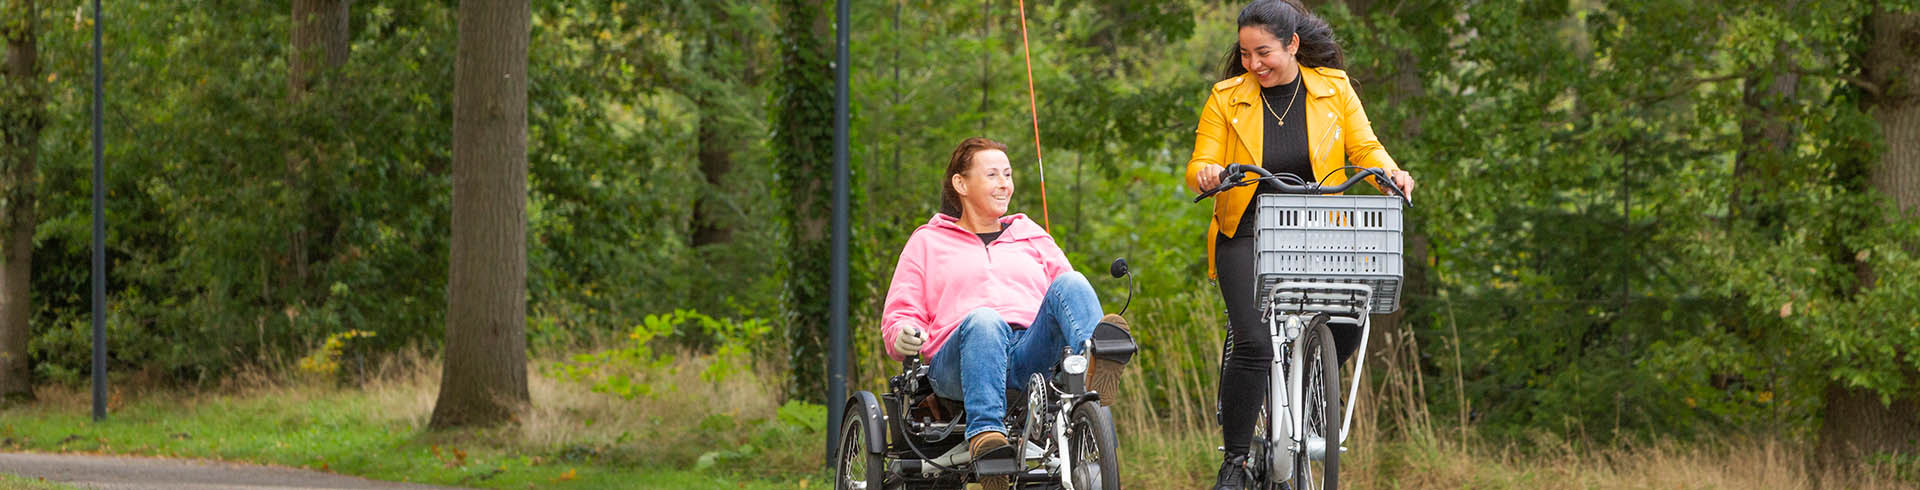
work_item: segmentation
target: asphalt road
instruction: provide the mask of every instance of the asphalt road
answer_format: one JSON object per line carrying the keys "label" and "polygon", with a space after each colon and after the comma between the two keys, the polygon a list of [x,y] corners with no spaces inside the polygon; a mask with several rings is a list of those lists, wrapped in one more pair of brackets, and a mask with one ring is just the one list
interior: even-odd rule
{"label": "asphalt road", "polygon": [[379,481],[308,470],[248,465],[213,461],[35,453],[0,453],[0,472],[48,480],[85,488],[108,490],[239,490],[302,489],[406,490],[450,489],[446,487]]}

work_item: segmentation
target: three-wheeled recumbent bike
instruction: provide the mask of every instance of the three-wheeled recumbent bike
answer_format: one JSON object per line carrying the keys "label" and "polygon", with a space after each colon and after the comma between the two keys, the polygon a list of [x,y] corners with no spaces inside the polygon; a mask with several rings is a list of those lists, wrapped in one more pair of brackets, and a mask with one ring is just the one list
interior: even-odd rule
{"label": "three-wheeled recumbent bike", "polygon": [[[1120,488],[1117,438],[1110,409],[1099,402],[1100,394],[1087,388],[1086,370],[1095,358],[1127,363],[1137,348],[1129,331],[1102,323],[1077,355],[1066,349],[1052,369],[1030,376],[1025,394],[1009,390],[1006,426],[1010,444],[1016,449],[1010,458],[972,461],[966,446],[965,410],[962,402],[936,396],[930,382],[927,365],[916,355],[903,360],[901,372],[890,377],[885,393],[858,391],[848,398],[835,449],[837,489],[933,490],[960,489],[983,478],[1005,476],[1012,489],[1115,490]],[[1127,276],[1125,261],[1116,261],[1111,271],[1115,277]]]}

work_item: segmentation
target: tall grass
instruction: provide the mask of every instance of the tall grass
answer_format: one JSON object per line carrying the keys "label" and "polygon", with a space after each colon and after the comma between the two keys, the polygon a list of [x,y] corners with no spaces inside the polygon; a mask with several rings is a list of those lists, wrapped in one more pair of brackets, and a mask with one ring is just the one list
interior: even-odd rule
{"label": "tall grass", "polygon": [[[1427,376],[1418,368],[1424,347],[1453,340],[1417,338],[1404,329],[1375,331],[1342,466],[1344,487],[1360,489],[1638,489],[1853,488],[1873,490],[1920,487],[1879,467],[1815,470],[1805,463],[1811,447],[1791,437],[1735,436],[1691,442],[1658,441],[1607,446],[1543,434],[1529,441],[1493,442],[1478,437],[1474,427],[1450,417],[1438,420],[1426,408],[1429,384],[1462,382],[1454,371]],[[713,362],[742,362],[680,351],[673,362],[661,367],[628,367],[630,374],[662,387],[661,393],[629,399],[592,391],[587,384],[549,375],[557,357],[541,356],[529,367],[533,407],[512,427],[445,442],[465,446],[481,444],[538,461],[573,461],[676,472],[707,466],[703,474],[771,478],[791,482],[821,479],[825,435],[835,424],[796,429],[780,424],[779,366],[761,366],[714,380],[699,375]],[[1177,489],[1210,487],[1219,464],[1219,429],[1213,420],[1224,317],[1203,294],[1139,300],[1130,319],[1142,348],[1125,376],[1115,412],[1125,484],[1130,488]],[[245,370],[218,389],[220,397],[272,401],[260,409],[331,403],[352,406],[365,425],[417,431],[430,417],[440,375],[439,359],[409,351],[373,365],[358,389],[344,389],[327,380],[287,375],[288,369]],[[126,392],[115,396],[116,404],[158,399],[187,412],[237,405],[192,393]],[[899,367],[873,350],[860,353],[858,388],[876,390]],[[87,403],[83,390],[42,390],[43,406],[82,407]],[[429,444],[444,435],[422,434]]]}
{"label": "tall grass", "polygon": [[[1525,489],[1915,489],[1920,483],[1903,479],[1887,466],[1819,470],[1808,464],[1811,446],[1790,436],[1731,435],[1688,442],[1664,441],[1604,446],[1588,441],[1564,440],[1545,432],[1526,443],[1484,441],[1469,420],[1453,417],[1437,420],[1428,408],[1429,386],[1435,383],[1463,384],[1459,364],[1451,362],[1457,339],[1428,339],[1415,336],[1410,325],[1386,326],[1376,318],[1342,464],[1343,487],[1361,489],[1456,489],[1460,488]],[[1123,443],[1122,456],[1125,483],[1132,488],[1174,489],[1210,487],[1220,463],[1220,434],[1214,418],[1225,319],[1216,299],[1196,293],[1139,301],[1131,320],[1142,348],[1123,383],[1122,399],[1114,408]],[[1420,367],[1422,358],[1437,358],[1441,372],[1430,378]],[[1343,365],[1341,393],[1348,391],[1355,363]],[[1428,357],[1423,351],[1437,345],[1441,355]],[[1471,400],[1457,400],[1458,406],[1470,406]]]}

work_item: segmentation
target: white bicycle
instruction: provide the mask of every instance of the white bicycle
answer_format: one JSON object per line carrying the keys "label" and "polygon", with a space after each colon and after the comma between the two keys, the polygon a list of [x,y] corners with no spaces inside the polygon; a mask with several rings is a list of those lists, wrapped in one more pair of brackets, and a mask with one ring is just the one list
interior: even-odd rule
{"label": "white bicycle", "polygon": [[[1339,459],[1352,417],[1352,402],[1357,392],[1365,356],[1356,356],[1344,416],[1338,389],[1340,369],[1332,327],[1359,330],[1357,353],[1364,354],[1370,329],[1369,313],[1392,313],[1397,307],[1402,271],[1401,213],[1407,201],[1383,170],[1355,166],[1362,173],[1335,187],[1301,182],[1289,175],[1277,177],[1256,165],[1228,165],[1219,186],[1198,196],[1196,202],[1233,187],[1258,184],[1281,193],[1258,195],[1257,276],[1261,316],[1274,352],[1266,397],[1260,405],[1245,469],[1254,489],[1316,490],[1337,488]],[[1370,176],[1398,196],[1327,196],[1344,191]],[[1258,178],[1243,179],[1250,172]]]}

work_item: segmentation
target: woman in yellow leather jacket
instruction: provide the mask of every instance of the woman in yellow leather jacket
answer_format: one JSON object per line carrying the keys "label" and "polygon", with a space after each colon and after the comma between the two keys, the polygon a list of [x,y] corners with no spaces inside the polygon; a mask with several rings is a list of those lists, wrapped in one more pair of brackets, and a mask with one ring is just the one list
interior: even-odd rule
{"label": "woman in yellow leather jacket", "polygon": [[[1186,169],[1186,185],[1197,194],[1217,186],[1226,165],[1236,163],[1259,165],[1276,175],[1290,174],[1302,181],[1333,185],[1346,181],[1346,164],[1384,169],[1410,197],[1416,183],[1410,174],[1399,168],[1381,145],[1344,70],[1343,55],[1328,24],[1294,0],[1254,0],[1238,16],[1238,42],[1230,49],[1223,71],[1227,78],[1213,85],[1199,119],[1195,148]],[[1254,195],[1266,190],[1248,185],[1217,194],[1207,233],[1210,274],[1216,277],[1229,317],[1227,348],[1219,390],[1225,457],[1215,490],[1241,489],[1246,485],[1244,468],[1258,403],[1265,396],[1267,369],[1273,354],[1259,329],[1255,290]]]}

